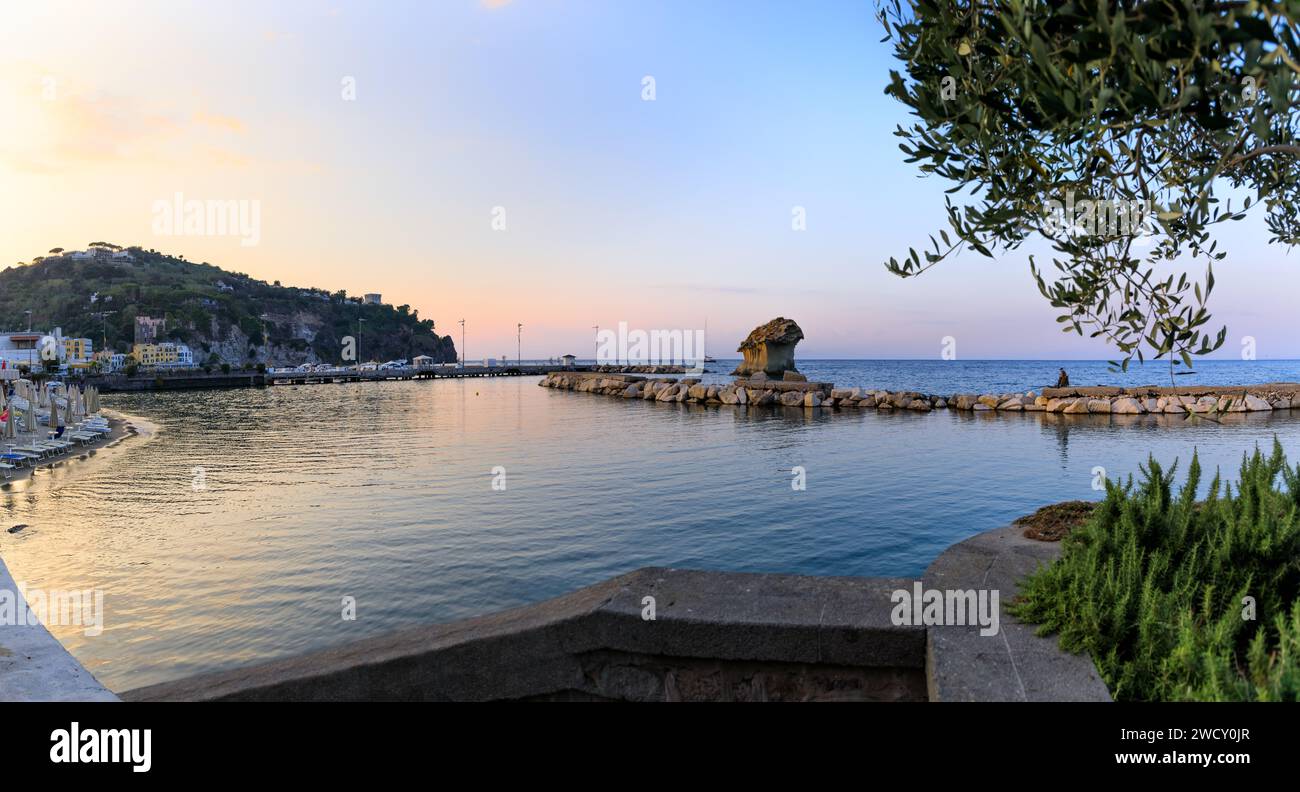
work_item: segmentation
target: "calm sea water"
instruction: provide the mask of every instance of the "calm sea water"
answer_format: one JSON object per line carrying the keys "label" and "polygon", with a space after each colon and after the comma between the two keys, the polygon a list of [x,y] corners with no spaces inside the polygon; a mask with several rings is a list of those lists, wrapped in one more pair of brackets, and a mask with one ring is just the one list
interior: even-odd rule
{"label": "calm sea water", "polygon": [[[1111,477],[1135,474],[1150,453],[1169,463],[1198,449],[1205,464],[1234,477],[1243,452],[1277,438],[1300,461],[1300,412],[1235,416],[1221,424],[1177,418],[853,411],[820,415],[628,401],[543,389],[532,377],[106,396],[107,405],[157,427],[147,435],[0,490],[0,527],[27,523],[17,535],[0,531],[0,552],[17,580],[40,589],[99,589],[105,592],[105,631],[94,638],[71,626],[51,630],[105,683],[117,690],[333,645],[407,625],[461,618],[537,601],[646,565],[837,575],[917,575],[946,546],[1058,500],[1101,497],[1092,487],[1099,466]],[[1115,383],[1103,363],[1014,362],[800,361],[809,377],[839,383],[937,392],[1027,390],[1052,382],[1063,364],[1076,384]],[[1292,361],[1207,363],[1192,383],[1230,383],[1300,379],[1300,363]],[[1126,384],[1160,384],[1167,370],[1149,370]],[[356,598],[356,621],[341,619],[342,598]],[[807,490],[790,487],[795,466],[806,469]],[[493,489],[494,469],[505,476],[505,491]]]}

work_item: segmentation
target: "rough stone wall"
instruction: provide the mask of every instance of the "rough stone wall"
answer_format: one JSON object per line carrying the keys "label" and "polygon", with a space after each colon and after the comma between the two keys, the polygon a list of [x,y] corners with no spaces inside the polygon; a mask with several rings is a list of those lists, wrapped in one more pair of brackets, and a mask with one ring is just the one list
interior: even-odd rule
{"label": "rough stone wall", "polygon": [[542,387],[665,402],[844,409],[910,410],[920,413],[942,408],[965,411],[1042,412],[1069,414],[1170,415],[1200,415],[1207,418],[1238,413],[1300,409],[1300,384],[1282,383],[1236,387],[1175,389],[1151,388],[1128,389],[1108,388],[1045,389],[1042,396],[1034,392],[940,395],[917,392],[835,387],[829,383],[742,379],[726,385],[706,385],[695,379],[651,378],[588,372],[552,372],[539,383]]}

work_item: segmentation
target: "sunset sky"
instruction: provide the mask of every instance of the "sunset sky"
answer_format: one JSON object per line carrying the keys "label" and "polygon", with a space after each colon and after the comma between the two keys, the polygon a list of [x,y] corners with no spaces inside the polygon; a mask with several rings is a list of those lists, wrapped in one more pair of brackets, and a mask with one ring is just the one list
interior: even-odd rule
{"label": "sunset sky", "polygon": [[[776,3],[452,0],[413,2],[6,2],[0,34],[0,266],[100,240],[161,250],[285,284],[382,293],[388,302],[409,304],[460,342],[456,319],[467,319],[469,358],[515,353],[515,322],[524,323],[524,357],[591,353],[594,325],[710,329],[710,353],[725,357],[753,326],[781,314],[799,321],[807,336],[798,353],[810,357],[938,357],[944,336],[954,336],[960,358],[1114,357],[1106,345],[1062,334],[1028,274],[1026,249],[996,262],[968,255],[909,282],[886,273],[881,262],[923,244],[943,223],[943,187],[905,164],[892,130],[907,117],[882,91],[893,62],[869,2]],[[1238,357],[1242,336],[1254,336],[1260,358],[1300,357],[1295,309],[1300,283],[1286,249],[1268,246],[1262,224],[1254,217],[1221,237],[1233,255],[1219,266],[1212,308],[1230,331],[1222,356]],[[187,199],[257,201],[261,238],[244,246],[238,236],[159,236],[154,229],[154,204],[180,193]],[[806,209],[807,231],[790,228],[794,207]],[[653,77],[655,99],[643,100],[645,76]],[[504,209],[505,230],[492,228],[496,207]]]}

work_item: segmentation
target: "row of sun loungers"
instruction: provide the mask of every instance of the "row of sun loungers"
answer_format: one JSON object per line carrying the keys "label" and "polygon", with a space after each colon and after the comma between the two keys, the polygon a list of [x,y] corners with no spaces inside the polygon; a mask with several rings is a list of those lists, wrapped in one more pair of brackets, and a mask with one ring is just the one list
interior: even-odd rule
{"label": "row of sun loungers", "polygon": [[42,461],[70,451],[79,445],[85,445],[107,436],[111,431],[107,420],[99,416],[92,416],[56,439],[52,435],[45,439],[24,440],[19,444],[0,446],[3,450],[0,454],[0,474],[7,476],[9,472],[17,469],[34,467]]}

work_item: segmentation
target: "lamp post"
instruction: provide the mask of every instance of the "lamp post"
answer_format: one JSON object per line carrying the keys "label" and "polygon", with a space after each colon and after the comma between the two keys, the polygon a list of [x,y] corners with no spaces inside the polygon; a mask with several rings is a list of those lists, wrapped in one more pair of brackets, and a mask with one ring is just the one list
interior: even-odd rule
{"label": "lamp post", "polygon": [[116,313],[116,311],[103,311],[95,313],[95,315],[102,319],[102,343],[101,350],[107,350],[106,333],[106,320],[108,315]]}
{"label": "lamp post", "polygon": [[517,323],[517,353],[516,366],[522,366],[521,349],[521,341],[522,323]]}
{"label": "lamp post", "polygon": [[460,358],[461,356],[461,368],[464,369],[467,363],[467,357],[465,345],[465,329],[466,321],[462,318],[459,322],[462,329],[462,344]]}
{"label": "lamp post", "polygon": [[598,354],[599,352],[599,325],[594,325],[593,329],[595,332],[595,342],[593,361],[593,366],[599,364]]}

